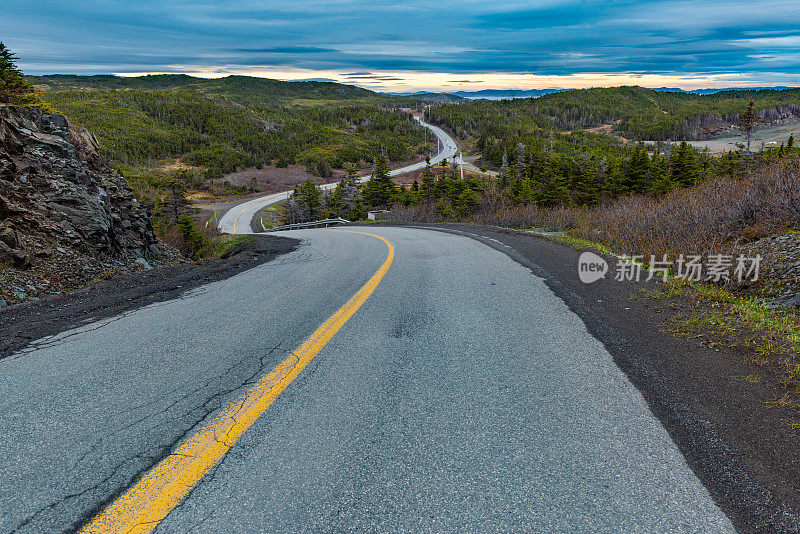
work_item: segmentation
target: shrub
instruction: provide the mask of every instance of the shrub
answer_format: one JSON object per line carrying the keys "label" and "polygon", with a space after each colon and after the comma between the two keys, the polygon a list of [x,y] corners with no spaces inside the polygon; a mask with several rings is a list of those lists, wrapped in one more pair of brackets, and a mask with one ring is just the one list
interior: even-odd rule
{"label": "shrub", "polygon": [[[620,253],[641,255],[722,253],[742,243],[798,226],[800,222],[800,159],[792,157],[753,172],[744,178],[712,178],[695,186],[671,191],[660,197],[644,194],[627,196],[602,202],[591,208],[558,206],[551,208],[538,207],[532,204],[517,204],[491,191],[485,192],[480,202],[463,221],[514,228],[539,228],[544,230],[566,232],[572,235],[599,242]],[[395,209],[400,220],[408,222],[435,221],[452,218],[454,213],[443,205],[434,206],[429,202],[416,206]]]}

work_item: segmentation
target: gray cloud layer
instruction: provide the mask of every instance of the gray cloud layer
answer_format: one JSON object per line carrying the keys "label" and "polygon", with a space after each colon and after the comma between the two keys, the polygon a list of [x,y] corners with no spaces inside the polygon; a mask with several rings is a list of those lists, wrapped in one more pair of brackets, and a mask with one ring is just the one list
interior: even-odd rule
{"label": "gray cloud layer", "polygon": [[437,2],[339,0],[279,2],[268,1],[204,2],[140,0],[134,3],[112,0],[61,1],[5,0],[0,21],[0,39],[23,57],[23,65],[30,73],[170,71],[176,66],[183,68],[271,66],[349,72],[349,79],[393,79],[374,75],[374,71],[446,72],[455,74],[516,73],[547,75],[619,72],[672,75],[746,74],[755,82],[795,85],[800,77],[800,1],[771,0],[698,2],[684,0],[495,2],[442,0]]}

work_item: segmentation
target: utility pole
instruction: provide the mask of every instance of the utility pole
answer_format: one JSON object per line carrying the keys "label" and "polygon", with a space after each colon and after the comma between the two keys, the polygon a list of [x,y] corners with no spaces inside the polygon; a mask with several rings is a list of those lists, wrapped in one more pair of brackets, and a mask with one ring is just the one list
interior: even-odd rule
{"label": "utility pole", "polygon": [[463,168],[463,153],[461,152],[459,152],[459,157],[460,173],[460,177],[463,182],[464,177]]}

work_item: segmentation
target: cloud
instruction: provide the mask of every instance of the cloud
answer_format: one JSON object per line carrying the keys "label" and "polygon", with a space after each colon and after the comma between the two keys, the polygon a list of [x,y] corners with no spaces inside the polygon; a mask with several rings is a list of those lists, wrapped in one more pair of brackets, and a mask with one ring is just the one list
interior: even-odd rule
{"label": "cloud", "polygon": [[263,48],[242,48],[232,49],[232,51],[237,52],[249,53],[266,54],[312,54],[332,52],[337,52],[337,50],[331,48],[327,48],[306,46],[275,46],[277,47]]}
{"label": "cloud", "polygon": [[800,4],[794,0],[753,0],[745,4],[735,0],[701,3],[691,0],[600,1],[554,0],[489,2],[440,0],[432,16],[429,3],[421,0],[298,0],[291,2],[245,0],[200,2],[188,0],[170,2],[142,0],[132,4],[117,0],[85,0],[79,4],[62,0],[4,0],[0,29],[3,41],[22,57],[21,66],[30,73],[61,72],[175,72],[178,67],[191,71],[303,71],[303,76],[315,78],[314,72],[326,72],[323,77],[356,82],[384,82],[388,85],[432,73],[441,73],[440,83],[481,84],[486,74],[546,77],[642,75],[680,80],[742,77],[756,83],[797,84],[800,79]]}

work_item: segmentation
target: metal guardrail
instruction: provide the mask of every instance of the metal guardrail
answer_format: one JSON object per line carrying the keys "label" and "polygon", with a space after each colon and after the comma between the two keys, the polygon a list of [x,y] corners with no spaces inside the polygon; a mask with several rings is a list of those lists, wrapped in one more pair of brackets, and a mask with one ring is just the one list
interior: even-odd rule
{"label": "metal guardrail", "polygon": [[303,223],[298,223],[280,226],[268,229],[264,229],[269,232],[297,229],[309,228],[326,227],[333,225],[349,223],[351,221],[341,218],[337,218],[335,219],[328,219]]}

